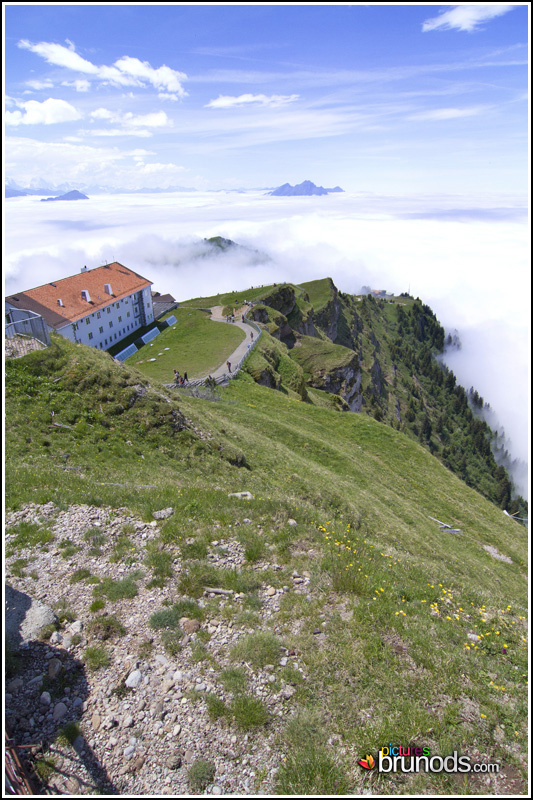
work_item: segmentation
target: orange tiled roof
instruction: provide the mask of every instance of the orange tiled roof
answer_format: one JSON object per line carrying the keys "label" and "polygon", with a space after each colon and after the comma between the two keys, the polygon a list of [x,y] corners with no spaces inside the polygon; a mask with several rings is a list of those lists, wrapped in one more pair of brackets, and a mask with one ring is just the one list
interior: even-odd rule
{"label": "orange tiled roof", "polygon": [[[5,299],[9,301],[16,301],[17,306],[34,310],[44,316],[52,327],[57,328],[69,322],[74,322],[129,295],[152,285],[152,283],[130,269],[117,262],[99,267],[22,292]],[[83,289],[89,292],[90,302],[82,298]],[[108,294],[104,288],[105,284],[110,284],[112,295]],[[62,301],[62,306],[58,306],[58,299]],[[52,313],[47,315],[45,309]]]}

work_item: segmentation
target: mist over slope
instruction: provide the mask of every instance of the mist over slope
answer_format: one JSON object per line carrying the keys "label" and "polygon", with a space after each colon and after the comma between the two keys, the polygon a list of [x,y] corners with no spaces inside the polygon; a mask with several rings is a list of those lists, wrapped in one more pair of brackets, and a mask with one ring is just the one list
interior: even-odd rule
{"label": "mist over slope", "polygon": [[[529,288],[528,235],[523,198],[439,196],[387,197],[368,194],[338,194],[325,197],[285,198],[281,205],[260,192],[236,193],[198,193],[190,194],[96,196],[89,204],[57,204],[39,204],[37,198],[13,198],[6,209],[5,251],[7,294],[41,284],[44,275],[51,280],[69,275],[85,264],[95,266],[117,259],[154,281],[155,290],[172,293],[178,300],[248,286],[287,281],[299,283],[330,275],[341,290],[356,294],[364,284],[396,294],[407,291],[430,305],[447,331],[460,330],[464,345],[460,354],[450,354],[450,365],[465,388],[475,385],[489,403],[510,440],[512,456],[528,462],[529,422]],[[220,235],[268,256],[265,260],[227,252],[223,259],[206,257],[197,261],[197,242]]]}

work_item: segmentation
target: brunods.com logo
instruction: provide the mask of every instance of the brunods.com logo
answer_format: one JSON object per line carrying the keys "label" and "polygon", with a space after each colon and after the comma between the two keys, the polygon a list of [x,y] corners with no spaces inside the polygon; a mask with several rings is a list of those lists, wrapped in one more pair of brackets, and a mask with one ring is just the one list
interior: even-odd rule
{"label": "brunods.com logo", "polygon": [[377,772],[382,773],[400,772],[405,773],[416,773],[422,770],[429,773],[468,773],[472,772],[481,773],[499,773],[499,764],[477,763],[472,764],[469,756],[461,756],[455,751],[447,756],[432,755],[428,746],[393,746],[391,742],[389,746],[383,747],[378,751],[377,762],[373,756],[368,754],[357,762],[362,768],[369,771],[377,768]]}

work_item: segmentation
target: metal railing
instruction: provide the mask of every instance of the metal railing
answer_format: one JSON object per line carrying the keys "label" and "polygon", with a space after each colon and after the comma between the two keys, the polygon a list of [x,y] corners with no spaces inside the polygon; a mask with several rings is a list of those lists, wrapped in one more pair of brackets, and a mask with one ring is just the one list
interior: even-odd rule
{"label": "metal railing", "polygon": [[40,315],[25,309],[10,309],[6,315],[5,334],[5,358],[18,358],[32,351],[47,348],[50,344],[50,336],[45,321]]}

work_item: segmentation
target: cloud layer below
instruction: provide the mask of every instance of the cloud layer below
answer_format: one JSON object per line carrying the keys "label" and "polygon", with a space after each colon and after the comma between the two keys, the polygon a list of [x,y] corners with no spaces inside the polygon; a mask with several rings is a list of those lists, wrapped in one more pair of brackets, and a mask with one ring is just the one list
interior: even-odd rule
{"label": "cloud layer below", "polygon": [[[154,290],[172,293],[178,300],[285,280],[300,282],[330,275],[341,290],[357,293],[363,285],[398,293],[407,291],[429,303],[448,332],[457,329],[463,342],[463,350],[446,355],[449,364],[467,390],[472,384],[491,406],[511,441],[512,456],[528,461],[530,300],[527,218],[516,202],[502,203],[502,198],[418,197],[406,198],[369,195],[332,195],[325,197],[275,198],[256,192],[96,196],[88,203],[45,204],[33,197],[10,199],[6,205],[6,290],[8,294],[77,272],[84,265],[92,267],[117,259],[154,282]],[[220,258],[198,257],[198,239],[221,235],[266,255],[242,252]]]}

